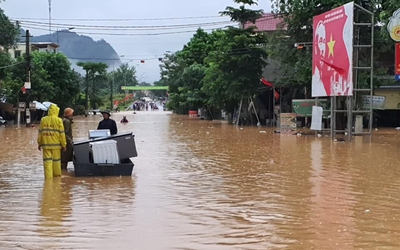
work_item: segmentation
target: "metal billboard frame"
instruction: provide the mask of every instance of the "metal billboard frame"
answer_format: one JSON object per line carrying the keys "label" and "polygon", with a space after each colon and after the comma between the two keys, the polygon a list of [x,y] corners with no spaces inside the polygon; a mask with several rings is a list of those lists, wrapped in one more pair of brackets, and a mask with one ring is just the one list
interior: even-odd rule
{"label": "metal billboard frame", "polygon": [[[368,135],[372,138],[373,116],[373,74],[374,68],[373,64],[374,54],[374,14],[370,11],[355,3],[354,4],[354,10],[356,13],[353,26],[356,33],[355,38],[353,33],[353,64],[352,68],[353,74],[353,96],[348,96],[344,97],[338,96],[331,96],[331,111],[330,130],[332,139],[335,139],[337,133],[347,133],[347,139],[350,143],[353,135]],[[365,114],[369,115],[369,121],[368,132],[357,132],[353,131],[353,121],[354,115],[365,115]],[[370,106],[369,110],[353,110],[357,103],[357,96],[361,93],[369,93],[370,98]],[[370,81],[369,88],[359,88],[358,73],[361,70],[366,70],[370,71]],[[371,27],[371,37],[370,44],[364,45],[360,43],[359,35],[361,26]],[[370,50],[371,57],[370,58],[371,61],[369,66],[364,67],[360,65],[359,53],[362,48]],[[347,114],[347,129],[343,130],[337,129],[336,117],[338,113],[343,113]],[[358,11],[361,11],[370,15],[371,22],[364,23],[359,21]],[[338,102],[344,99],[346,103],[345,109],[338,109]],[[316,98],[316,103],[318,102],[318,98]]]}

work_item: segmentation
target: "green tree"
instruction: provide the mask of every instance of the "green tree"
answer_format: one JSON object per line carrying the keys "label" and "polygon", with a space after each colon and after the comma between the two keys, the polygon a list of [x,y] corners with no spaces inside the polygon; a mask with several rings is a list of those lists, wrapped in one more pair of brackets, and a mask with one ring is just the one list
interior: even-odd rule
{"label": "green tree", "polygon": [[[11,68],[10,66],[13,62],[8,54],[5,50],[13,46],[19,39],[19,25],[16,23],[12,23],[2,9],[0,7],[0,97],[6,94],[9,96],[12,93],[10,93],[4,89],[4,85],[6,80],[9,75],[10,77]],[[10,79],[7,80],[10,81]]]}
{"label": "green tree", "polygon": [[[217,108],[232,111],[241,99],[257,93],[260,86],[260,79],[265,65],[266,51],[262,45],[265,41],[265,35],[257,32],[251,27],[246,29],[231,27],[225,30],[217,30],[208,34],[199,28],[190,41],[177,53],[165,55],[161,67],[161,74],[163,82],[169,86],[169,108],[179,113],[185,113],[187,109],[193,109],[206,107],[210,110]],[[261,16],[262,10],[252,10],[245,7],[247,5],[255,5],[257,1],[245,0],[234,2],[243,4],[238,8],[228,7],[220,14],[230,16],[232,21],[240,23],[242,27],[248,22],[253,22]]]}
{"label": "green tree", "polygon": [[135,86],[139,83],[138,82],[136,75],[136,71],[135,67],[131,67],[126,63],[127,64],[123,64],[115,71],[110,73],[109,79],[114,81],[114,92],[117,93],[124,93],[121,89],[122,86]]}
{"label": "green tree", "polygon": [[0,7],[0,46],[1,46],[7,49],[12,47],[19,39],[20,29],[19,30],[19,25],[17,23],[13,23],[9,20],[8,16],[6,16],[4,12]]}
{"label": "green tree", "polygon": [[[210,98],[208,103],[233,113],[233,109],[242,98],[246,98],[257,93],[260,86],[260,80],[263,70],[266,65],[267,54],[263,46],[266,40],[265,34],[256,32],[253,26],[246,29],[231,27],[224,31],[224,36],[220,37],[215,44],[214,51],[210,53],[205,60],[208,64],[203,90]],[[243,25],[248,22],[253,22],[260,17],[262,10],[249,10],[244,7],[246,4],[251,5],[256,4],[256,1],[238,1],[234,2],[243,4],[238,10],[230,7],[220,14],[230,16],[232,21],[238,22]]]}
{"label": "green tree", "polygon": [[206,70],[205,66],[198,64],[193,64],[188,67],[184,69],[182,73],[175,83],[179,87],[173,92],[169,94],[169,98],[168,107],[180,113],[185,113],[189,109],[195,109],[204,107],[207,97],[201,89],[201,85],[199,85],[199,81],[200,81],[204,78]]}
{"label": "green tree", "polygon": [[234,0],[234,2],[242,5],[238,8],[235,8],[230,6],[226,7],[226,10],[219,13],[223,16],[229,16],[233,22],[237,22],[241,25],[240,29],[244,29],[244,25],[249,22],[255,23],[255,21],[263,15],[263,10],[255,10],[247,9],[245,5],[249,5],[250,6],[254,5],[258,5],[258,2],[255,0]]}
{"label": "green tree", "polygon": [[79,62],[76,64],[84,69],[86,73],[85,80],[82,86],[84,90],[85,98],[85,109],[88,110],[89,108],[89,99],[92,108],[96,108],[96,105],[101,105],[101,99],[100,94],[102,89],[101,87],[107,80],[107,71],[108,65],[104,63],[84,62]]}
{"label": "green tree", "polygon": [[0,82],[6,78],[10,71],[10,66],[13,62],[13,61],[10,56],[7,52],[4,52],[0,51]]}
{"label": "green tree", "polygon": [[[51,82],[54,87],[54,96],[50,100],[58,104],[62,108],[68,106],[72,106],[77,97],[80,92],[80,75],[75,71],[71,69],[71,65],[68,60],[66,56],[60,53],[54,53],[32,52],[33,73],[37,69],[41,69],[48,73],[46,75],[46,81]],[[42,92],[47,90],[45,89],[41,90],[37,89]],[[34,81],[32,83],[34,89]]]}
{"label": "green tree", "polygon": [[23,78],[25,80],[26,71],[23,57],[17,59],[18,65],[12,68],[12,73],[4,84],[4,88],[6,88],[8,93],[9,101],[15,103],[22,100],[31,101],[36,100],[41,102],[46,101],[50,101],[56,103],[62,108],[68,106],[72,106],[80,91],[79,84],[80,81],[79,74],[71,69],[71,66],[68,60],[63,54],[57,53],[36,52],[31,53],[31,64],[32,62],[31,78],[32,88],[28,93],[24,94],[21,93],[21,89],[24,84]]}

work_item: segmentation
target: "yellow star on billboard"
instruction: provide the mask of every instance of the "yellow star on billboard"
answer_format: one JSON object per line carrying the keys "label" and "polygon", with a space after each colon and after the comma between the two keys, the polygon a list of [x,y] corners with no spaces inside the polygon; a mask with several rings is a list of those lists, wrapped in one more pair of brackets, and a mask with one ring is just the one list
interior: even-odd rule
{"label": "yellow star on billboard", "polygon": [[330,55],[334,56],[334,46],[336,41],[333,40],[332,34],[331,33],[330,40],[327,44],[329,49],[329,51],[328,58]]}

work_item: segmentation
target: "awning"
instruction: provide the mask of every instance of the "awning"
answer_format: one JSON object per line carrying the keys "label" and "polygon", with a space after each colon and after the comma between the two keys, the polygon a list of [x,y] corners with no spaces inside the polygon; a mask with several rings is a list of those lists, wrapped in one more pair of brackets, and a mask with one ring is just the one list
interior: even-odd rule
{"label": "awning", "polygon": [[0,102],[0,109],[6,112],[12,113],[13,111],[13,104],[8,103]]}
{"label": "awning", "polygon": [[41,103],[37,101],[33,101],[34,104],[35,102],[35,106],[36,110],[40,110],[47,111],[48,109],[46,106]]}

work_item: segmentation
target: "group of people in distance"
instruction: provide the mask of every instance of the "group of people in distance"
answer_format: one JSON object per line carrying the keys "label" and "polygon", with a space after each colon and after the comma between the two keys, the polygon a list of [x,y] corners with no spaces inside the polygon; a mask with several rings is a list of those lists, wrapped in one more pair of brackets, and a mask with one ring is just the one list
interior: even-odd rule
{"label": "group of people in distance", "polygon": [[[65,108],[62,119],[58,117],[60,110],[56,104],[51,104],[48,110],[48,114],[41,119],[37,141],[39,150],[43,151],[43,161],[45,178],[61,177],[62,173],[62,169],[66,170],[67,168],[68,162],[73,161],[73,138],[72,127],[74,110],[70,108]],[[102,111],[103,120],[99,122],[97,129],[109,129],[112,136],[118,133],[116,122],[110,118],[111,115],[109,111]],[[128,121],[125,116],[120,123],[127,123]]]}

